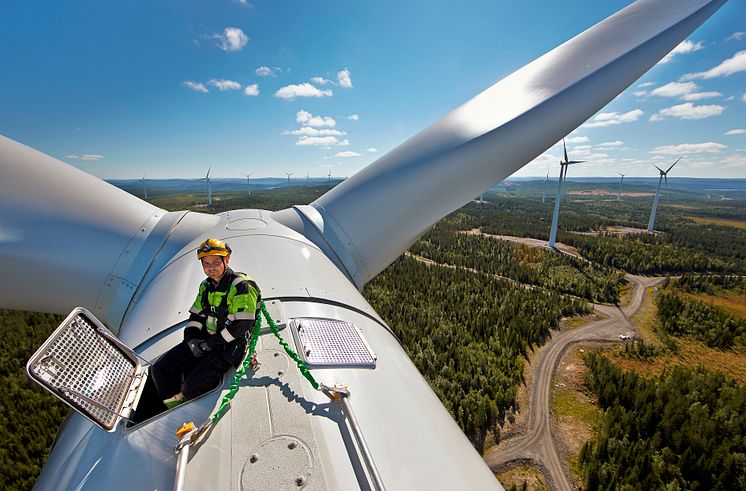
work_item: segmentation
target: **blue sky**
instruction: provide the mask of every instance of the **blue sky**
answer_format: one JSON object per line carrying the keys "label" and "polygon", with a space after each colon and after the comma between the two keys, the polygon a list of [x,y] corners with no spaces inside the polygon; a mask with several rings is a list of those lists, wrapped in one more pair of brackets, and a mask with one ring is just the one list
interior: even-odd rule
{"label": "blue sky", "polygon": [[[82,2],[0,0],[0,134],[31,146],[101,178],[196,178],[204,175],[210,165],[214,177],[309,175],[349,176],[505,76],[631,2],[586,0],[517,2],[481,0],[415,2],[382,0],[375,2],[256,0]],[[665,164],[686,155],[671,176],[746,178],[746,1],[730,0],[666,62],[658,65],[568,138],[570,157],[590,161],[572,168],[571,176],[615,176],[618,170],[634,176],[655,176],[651,162]],[[554,147],[515,175],[555,175],[562,147]]]}

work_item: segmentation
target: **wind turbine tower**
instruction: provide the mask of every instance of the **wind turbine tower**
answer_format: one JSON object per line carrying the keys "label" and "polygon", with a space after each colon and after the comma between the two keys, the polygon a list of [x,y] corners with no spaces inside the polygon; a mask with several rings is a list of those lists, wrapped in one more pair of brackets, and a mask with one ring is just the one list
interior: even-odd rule
{"label": "wind turbine tower", "polygon": [[656,193],[647,229],[649,233],[653,231],[659,199],[660,190],[662,181],[665,180],[667,188],[667,174],[683,157],[683,156],[678,159],[665,171],[654,165],[658,170],[660,174]]}
{"label": "wind turbine tower", "polygon": [[252,174],[246,174],[245,177],[247,177],[248,192],[248,196],[251,196],[251,189],[250,178]]}
{"label": "wind turbine tower", "polygon": [[618,173],[621,177],[619,185],[617,200],[618,201],[622,200],[621,199],[621,191],[623,183],[623,179],[625,175],[619,172]]}
{"label": "wind turbine tower", "polygon": [[330,185],[331,181],[332,173],[333,172],[329,171],[328,176],[328,182]]}
{"label": "wind turbine tower", "polygon": [[542,204],[544,204],[545,203],[547,182],[549,181],[549,174],[548,171],[545,179],[543,182],[542,189],[543,187]]}
{"label": "wind turbine tower", "polygon": [[212,205],[211,183],[209,176],[211,169],[211,165],[208,169],[207,173],[205,178],[196,179],[199,181],[206,181],[207,185],[208,195],[208,205]]}
{"label": "wind turbine tower", "polygon": [[557,193],[555,203],[548,247],[552,248],[556,248],[556,239],[558,219],[562,188],[562,184],[565,178],[568,166],[574,164],[586,161],[569,161],[568,158],[565,142],[563,138],[564,157],[564,161],[559,162],[561,167],[558,183]]}
{"label": "wind turbine tower", "polygon": [[288,182],[288,190],[291,186],[290,181],[290,176],[294,174],[292,173],[285,172],[287,176]]}
{"label": "wind turbine tower", "polygon": [[145,174],[144,174],[141,180],[143,186],[144,194],[144,198],[146,199],[148,198],[146,185],[145,182]]}

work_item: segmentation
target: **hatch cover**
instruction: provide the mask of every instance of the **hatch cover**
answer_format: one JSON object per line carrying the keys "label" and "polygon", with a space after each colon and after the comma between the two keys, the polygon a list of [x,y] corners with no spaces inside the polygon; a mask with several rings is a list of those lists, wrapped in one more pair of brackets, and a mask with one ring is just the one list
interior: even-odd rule
{"label": "hatch cover", "polygon": [[133,411],[140,396],[146,376],[146,369],[142,367],[134,352],[118,340],[86,309],[77,307],[61,324],[29,360],[26,367],[29,377],[76,410],[107,431],[113,431],[122,417],[127,417]]}
{"label": "hatch cover", "polygon": [[366,342],[361,332],[354,324],[340,320],[316,318],[297,318],[293,320],[293,327],[292,331],[302,356],[307,365],[312,368],[333,367],[359,367],[376,368],[376,357]]}

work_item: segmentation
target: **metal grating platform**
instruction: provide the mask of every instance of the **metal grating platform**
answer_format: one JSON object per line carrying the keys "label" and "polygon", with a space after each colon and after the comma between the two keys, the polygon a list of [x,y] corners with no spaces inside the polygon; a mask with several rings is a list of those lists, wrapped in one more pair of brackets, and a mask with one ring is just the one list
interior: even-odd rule
{"label": "metal grating platform", "polygon": [[293,333],[302,356],[309,367],[361,367],[376,368],[376,358],[372,351],[365,341],[360,331],[354,324],[340,320],[313,318],[295,318],[293,322]]}
{"label": "metal grating platform", "polygon": [[104,429],[111,430],[115,427],[122,413],[130,411],[122,407],[127,403],[132,403],[133,382],[140,382],[141,376],[139,363],[126,347],[122,348],[117,340],[84,309],[76,309],[68,317],[29,360],[27,367],[29,376],[74,408],[80,411]]}

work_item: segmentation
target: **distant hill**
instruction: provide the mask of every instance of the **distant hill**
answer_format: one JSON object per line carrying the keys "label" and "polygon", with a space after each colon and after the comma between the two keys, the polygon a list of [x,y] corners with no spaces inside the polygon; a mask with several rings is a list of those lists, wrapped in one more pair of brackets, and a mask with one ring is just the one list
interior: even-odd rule
{"label": "distant hill", "polygon": [[[149,179],[145,179],[148,196],[167,194],[180,194],[207,193],[206,182],[193,179]],[[249,188],[245,178],[211,178],[212,194],[226,193],[248,192]],[[288,184],[287,178],[251,178],[251,191],[286,188]],[[139,179],[112,179],[107,182],[135,196],[143,197],[143,182]],[[308,178],[308,186],[332,184],[337,184],[343,180],[339,178]],[[300,179],[291,179],[291,187],[306,187],[306,178]]]}

